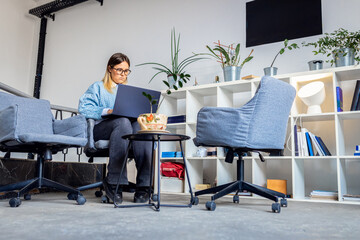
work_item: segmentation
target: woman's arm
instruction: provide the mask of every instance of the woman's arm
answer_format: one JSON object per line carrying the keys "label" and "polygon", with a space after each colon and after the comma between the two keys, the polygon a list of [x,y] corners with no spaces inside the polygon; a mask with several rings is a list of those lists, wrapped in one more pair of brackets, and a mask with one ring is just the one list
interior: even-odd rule
{"label": "woman's arm", "polygon": [[80,97],[79,102],[78,110],[80,114],[84,115],[87,118],[97,119],[101,119],[101,117],[103,113],[103,110],[107,107],[101,106],[100,101],[101,103],[100,95],[100,91],[99,87],[94,84],[89,87],[89,89]]}

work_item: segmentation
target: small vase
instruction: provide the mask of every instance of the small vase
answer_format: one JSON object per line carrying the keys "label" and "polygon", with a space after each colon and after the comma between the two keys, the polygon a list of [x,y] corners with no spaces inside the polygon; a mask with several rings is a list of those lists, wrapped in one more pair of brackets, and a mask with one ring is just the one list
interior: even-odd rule
{"label": "small vase", "polygon": [[177,81],[175,81],[172,75],[168,75],[170,76],[167,76],[168,82],[170,86],[170,88],[175,88],[172,86],[177,86],[175,87],[179,88],[178,81],[180,77],[181,76],[177,76]]}
{"label": "small vase", "polygon": [[264,72],[265,76],[272,76],[277,75],[277,72],[278,68],[276,67],[266,67],[265,69],[264,67]]}
{"label": "small vase", "polygon": [[241,67],[239,66],[227,66],[223,68],[224,74],[224,80],[225,82],[229,81],[240,80]]}
{"label": "small vase", "polygon": [[[354,49],[350,48],[342,48],[337,50],[336,50],[332,53],[335,62],[335,66],[337,67],[354,65],[354,57],[355,59]],[[337,52],[337,58],[335,55]]]}

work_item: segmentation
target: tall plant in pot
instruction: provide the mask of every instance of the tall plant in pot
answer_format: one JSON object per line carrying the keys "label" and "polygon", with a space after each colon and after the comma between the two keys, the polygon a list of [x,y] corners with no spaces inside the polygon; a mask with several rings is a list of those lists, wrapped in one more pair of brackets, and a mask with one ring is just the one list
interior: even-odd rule
{"label": "tall plant in pot", "polygon": [[136,66],[153,65],[153,69],[157,71],[151,78],[149,84],[157,75],[162,74],[166,74],[168,80],[163,80],[163,83],[168,87],[167,91],[170,95],[172,87],[175,91],[176,90],[181,87],[190,80],[191,75],[184,70],[191,64],[200,60],[204,59],[203,57],[199,57],[199,54],[195,54],[188,57],[181,61],[179,61],[179,57],[180,49],[179,47],[180,43],[180,33],[177,37],[174,27],[171,32],[171,65],[172,66],[168,67],[164,64],[153,62],[148,62],[136,65]]}
{"label": "tall plant in pot", "polygon": [[268,76],[276,75],[277,73],[278,68],[277,67],[273,67],[274,63],[278,56],[284,54],[284,53],[286,49],[291,50],[298,48],[299,48],[297,44],[295,43],[289,44],[289,43],[288,39],[285,39],[283,43],[284,43],[284,47],[283,47],[278,51],[273,60],[270,66],[271,67],[268,67],[264,68],[264,73],[267,77]]}
{"label": "tall plant in pot", "polygon": [[331,33],[325,33],[323,37],[319,38],[316,42],[309,42],[311,43],[302,42],[303,46],[313,46],[316,50],[313,51],[315,55],[320,53],[326,55],[326,57],[332,57],[331,59],[326,60],[326,62],[330,62],[332,67],[334,63],[336,67],[342,66],[355,65],[355,60],[358,64],[360,61],[360,31],[355,32],[351,32],[345,29],[341,28]]}
{"label": "tall plant in pot", "polygon": [[[136,65],[137,66],[152,65],[152,68],[157,71],[151,78],[149,81],[149,83],[157,76],[161,74],[166,74],[167,79],[162,81],[167,87],[166,93],[167,95],[171,94],[172,90],[177,90],[183,87],[186,82],[190,81],[191,75],[184,70],[191,64],[200,60],[204,59],[204,57],[199,57],[199,54],[195,54],[188,57],[181,61],[179,60],[180,44],[180,34],[177,36],[174,27],[171,32],[171,65],[172,66],[168,67],[164,64],[153,62],[148,62]],[[167,120],[167,116],[158,113],[165,96],[162,97],[161,101],[153,99],[153,96],[147,94],[143,91],[143,95],[148,99],[151,106],[158,104],[156,113],[144,113],[139,116],[138,121],[142,129],[146,131],[165,131],[166,127]]]}
{"label": "tall plant in pot", "polygon": [[216,59],[220,63],[224,73],[224,81],[228,81],[239,80],[240,76],[241,70],[244,64],[252,60],[254,56],[251,56],[253,52],[253,48],[249,54],[240,64],[240,43],[236,44],[236,46],[234,49],[234,44],[227,45],[223,45],[219,43],[215,43],[215,47],[213,48],[206,46],[210,53],[204,53],[201,55],[208,55]]}

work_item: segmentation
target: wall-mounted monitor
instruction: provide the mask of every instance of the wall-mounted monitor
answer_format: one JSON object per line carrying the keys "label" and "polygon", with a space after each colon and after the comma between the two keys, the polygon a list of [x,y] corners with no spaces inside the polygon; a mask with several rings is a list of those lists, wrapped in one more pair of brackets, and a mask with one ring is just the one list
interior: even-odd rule
{"label": "wall-mounted monitor", "polygon": [[270,43],[282,41],[285,39],[293,39],[316,35],[322,34],[322,25],[321,0],[256,0],[246,3],[246,47],[255,46]]}

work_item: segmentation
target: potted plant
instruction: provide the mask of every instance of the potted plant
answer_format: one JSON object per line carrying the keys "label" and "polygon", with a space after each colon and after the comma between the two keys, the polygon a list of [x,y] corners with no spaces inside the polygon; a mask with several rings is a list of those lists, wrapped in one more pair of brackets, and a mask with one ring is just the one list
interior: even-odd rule
{"label": "potted plant", "polygon": [[175,90],[182,87],[184,83],[187,83],[190,79],[191,75],[185,72],[185,68],[189,65],[204,58],[197,56],[200,54],[195,54],[186,58],[179,62],[179,54],[180,50],[179,46],[180,40],[180,34],[176,37],[175,29],[172,29],[171,34],[171,67],[168,67],[163,64],[158,63],[154,62],[148,62],[136,65],[137,66],[150,65],[154,65],[153,69],[158,71],[151,77],[149,84],[156,76],[160,74],[165,73],[167,77],[167,80],[163,80],[163,82],[168,88],[167,93],[170,94],[171,92],[171,87]]}
{"label": "potted plant", "polygon": [[[153,98],[155,97],[145,92],[141,93],[149,100],[150,108],[150,113],[148,113],[140,114],[137,120],[140,126],[143,131],[160,131],[164,132],[166,128],[167,122],[167,116],[163,114],[153,113],[152,108],[154,104],[155,106],[158,102],[158,100]],[[159,107],[157,110],[158,111]]]}
{"label": "potted plant", "polygon": [[[168,87],[166,94],[171,94],[171,89],[177,90],[190,80],[191,75],[184,70],[190,64],[205,58],[201,57],[198,57],[198,53],[188,57],[181,61],[179,61],[179,54],[180,50],[179,46],[180,40],[180,33],[177,37],[176,34],[175,29],[172,29],[171,34],[171,67],[168,67],[163,64],[158,63],[154,62],[148,62],[136,65],[137,66],[150,65],[154,65],[153,69],[158,71],[150,78],[149,83],[159,74],[165,73],[167,77],[167,80],[163,80],[163,83]],[[139,116],[138,121],[142,129],[148,131],[165,131],[166,127],[167,120],[167,116],[161,114],[157,114],[164,99],[164,95],[160,103],[158,100],[154,100],[152,96],[143,92],[143,95],[149,100],[151,107],[151,113],[144,113]],[[158,104],[156,113],[152,113],[152,105]]]}
{"label": "potted plant", "polygon": [[302,42],[303,46],[312,46],[318,49],[313,51],[315,55],[320,54],[318,53],[324,54],[328,57],[332,56],[332,59],[325,61],[331,63],[331,67],[335,63],[335,67],[343,66],[354,65],[355,61],[358,63],[360,62],[360,54],[359,56],[360,48],[359,46],[360,42],[360,31],[354,32],[350,32],[345,29],[341,28],[331,33],[324,33],[325,36],[320,38],[315,42],[309,42],[311,43]]}
{"label": "potted plant", "polygon": [[224,73],[224,81],[226,81],[239,80],[240,78],[241,68],[242,70],[243,65],[253,59],[253,56],[250,55],[254,52],[253,51],[252,49],[251,51],[247,58],[246,58],[240,63],[240,43],[238,43],[234,49],[233,45],[235,44],[227,45],[223,45],[219,42],[214,44],[216,45],[213,49],[208,46],[209,45],[206,46],[210,53],[204,53],[201,55],[208,55],[214,58],[219,62],[220,62]]}
{"label": "potted plant", "polygon": [[271,67],[268,67],[264,68],[264,74],[267,76],[272,76],[277,74],[277,67],[273,67],[274,63],[278,56],[284,54],[284,53],[286,49],[290,50],[294,49],[299,48],[297,44],[295,43],[293,43],[289,45],[289,43],[288,39],[285,39],[284,42],[284,47],[279,50],[275,56],[270,66]]}

